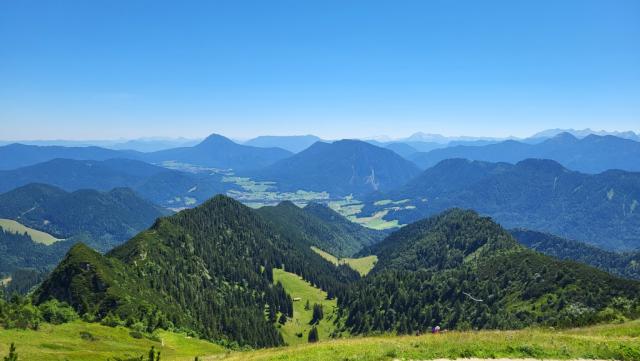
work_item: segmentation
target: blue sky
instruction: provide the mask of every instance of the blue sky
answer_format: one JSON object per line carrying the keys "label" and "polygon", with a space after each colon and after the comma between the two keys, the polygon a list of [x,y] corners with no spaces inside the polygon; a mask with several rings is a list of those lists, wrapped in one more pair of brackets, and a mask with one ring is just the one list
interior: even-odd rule
{"label": "blue sky", "polygon": [[241,139],[261,134],[315,134],[328,138],[382,135],[401,136],[420,131],[450,135],[524,136],[546,128],[566,127],[640,131],[640,1],[453,1],[173,1],[19,1],[0,1],[0,139],[96,139],[149,136],[201,137],[213,131]]}

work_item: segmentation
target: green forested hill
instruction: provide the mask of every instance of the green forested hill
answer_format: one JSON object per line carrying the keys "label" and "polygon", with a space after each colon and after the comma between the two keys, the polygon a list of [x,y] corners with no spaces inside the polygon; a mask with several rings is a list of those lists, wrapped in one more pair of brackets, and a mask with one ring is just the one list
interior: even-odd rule
{"label": "green forested hill", "polygon": [[[385,219],[407,224],[455,207],[475,210],[484,215],[490,216],[505,227],[534,229],[558,235],[565,238],[576,239],[610,250],[634,250],[640,247],[640,195],[640,173],[611,170],[598,174],[586,174],[568,170],[552,160],[528,159],[513,165],[505,163],[491,163],[461,159],[448,159],[425,171],[406,185],[385,195],[379,195],[377,199],[406,200],[402,207],[389,209]],[[389,207],[371,200],[362,211],[361,216],[372,214]]]}
{"label": "green forested hill", "polygon": [[313,252],[308,243],[279,231],[249,208],[225,196],[217,196],[202,205],[159,220],[148,230],[141,233],[123,245],[103,256],[82,245],[76,245],[35,294],[36,304],[52,298],[68,302],[81,314],[111,322],[142,323],[147,330],[172,326],[190,330],[208,339],[215,340],[224,339],[256,347],[279,345],[283,342],[274,325],[278,313],[290,314],[293,303],[280,284],[273,285],[272,268],[283,268],[299,275],[328,292],[329,297],[342,296],[345,291],[346,284],[357,279],[358,275],[347,267],[336,267]]}
{"label": "green forested hill", "polygon": [[378,256],[378,262],[370,274],[353,286],[345,297],[338,302],[345,311],[345,327],[353,333],[368,333],[374,331],[394,331],[405,333],[428,330],[432,326],[460,329],[479,328],[519,328],[536,324],[559,326],[582,325],[628,316],[633,317],[640,315],[640,283],[616,278],[606,273],[587,266],[571,262],[559,261],[527,249],[517,243],[508,232],[488,218],[481,217],[473,211],[451,210],[434,217],[408,225],[371,248],[371,252]]}
{"label": "green forested hill", "polygon": [[304,240],[313,246],[317,247],[341,258],[352,256],[363,248],[374,244],[383,239],[386,234],[380,231],[369,229],[350,221],[331,209],[324,205],[311,203],[302,209],[290,202],[283,202],[276,206],[259,208],[258,213],[270,221],[283,232],[288,233],[295,238]]}
{"label": "green forested hill", "polygon": [[640,280],[640,252],[617,253],[605,250],[577,241],[569,240],[546,233],[522,229],[516,229],[511,231],[512,235],[522,244],[536,251],[559,259],[570,260],[590,265],[607,272],[623,277]]}
{"label": "green forested hill", "polygon": [[13,219],[29,227],[43,231],[62,239],[81,239],[100,251],[106,251],[121,243],[152,224],[156,218],[169,213],[169,211],[140,198],[131,189],[119,188],[106,192],[85,189],[70,193],[53,186],[42,184],[30,184],[0,195],[0,218]]}

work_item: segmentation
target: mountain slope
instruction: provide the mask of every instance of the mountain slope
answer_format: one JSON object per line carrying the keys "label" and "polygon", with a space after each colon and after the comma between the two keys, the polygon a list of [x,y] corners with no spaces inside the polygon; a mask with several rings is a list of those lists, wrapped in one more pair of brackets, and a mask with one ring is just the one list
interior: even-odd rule
{"label": "mountain slope", "polygon": [[68,191],[73,191],[81,189],[94,189],[106,191],[119,187],[131,188],[143,197],[156,203],[168,207],[176,208],[195,205],[218,193],[224,192],[232,187],[229,183],[223,183],[220,175],[186,173],[160,167],[136,160],[122,159],[110,159],[102,161],[84,160],[55,159],[50,161],[8,171],[0,171],[0,193],[31,183],[44,183],[53,185]]}
{"label": "mountain slope", "polygon": [[536,251],[558,259],[574,261],[589,265],[621,277],[640,280],[640,252],[618,253],[603,250],[599,248],[577,241],[569,240],[546,233],[522,229],[516,229],[511,231],[514,238],[527,247]]}
{"label": "mountain slope", "polygon": [[34,242],[29,235],[10,232],[0,227],[0,274],[9,273],[21,268],[27,268],[36,269],[40,271],[47,271],[54,268],[67,252],[73,244],[73,241],[60,241],[50,245],[46,245]]}
{"label": "mountain slope", "polygon": [[141,154],[133,151],[121,151],[92,146],[86,147],[45,146],[17,144],[0,146],[0,170],[5,170],[14,169],[27,166],[52,160],[58,158],[62,158],[78,160],[104,160],[114,158],[131,158],[135,159]]}
{"label": "mountain slope", "polygon": [[443,160],[453,158],[461,158],[492,162],[501,162],[516,163],[528,158],[541,158],[555,160],[567,168],[587,173],[597,173],[612,169],[618,169],[630,171],[640,171],[640,162],[635,161],[640,158],[640,142],[608,135],[607,136],[589,135],[583,138],[579,139],[568,133],[561,133],[540,143],[531,144],[510,140],[482,146],[457,146],[434,150],[424,153],[416,153],[410,156],[411,160],[424,169],[431,167]]}
{"label": "mountain slope", "polygon": [[275,162],[291,155],[292,153],[286,150],[279,148],[262,148],[238,144],[220,135],[212,134],[200,143],[192,147],[181,147],[144,154],[143,159],[151,162],[158,163],[165,161],[174,161],[208,167],[212,167],[224,169],[233,169],[238,171],[262,168]]}
{"label": "mountain slope", "polygon": [[387,191],[405,183],[420,172],[416,166],[390,150],[378,147],[365,142],[354,140],[343,140],[332,143],[317,142],[307,149],[261,170],[250,174],[261,180],[275,181],[279,189],[285,191],[307,190],[318,191],[326,191],[333,195],[361,195],[376,191]]}
{"label": "mountain slope", "polygon": [[355,333],[369,333],[373,331],[394,331],[405,333],[430,330],[431,326],[460,329],[481,328],[518,328],[535,325],[572,326],[590,324],[624,316],[637,317],[639,311],[640,283],[616,278],[602,271],[575,263],[558,261],[520,246],[508,232],[488,218],[479,216],[475,212],[456,209],[406,226],[371,248],[371,252],[378,256],[378,262],[370,274],[357,283],[339,303],[346,310],[345,328]]}
{"label": "mountain slope", "polygon": [[259,208],[257,212],[270,221],[283,232],[288,232],[298,239],[305,239],[309,244],[319,248],[339,257],[348,257],[353,255],[364,247],[370,246],[384,238],[385,233],[366,228],[350,221],[326,206],[312,203],[302,209],[290,202],[283,202],[276,206]]}
{"label": "mountain slope", "polygon": [[66,257],[34,295],[37,303],[53,298],[66,301],[82,314],[87,313],[99,319],[115,316],[129,322],[142,322],[149,331],[172,324],[179,328],[191,330],[210,340],[224,339],[255,347],[281,345],[282,339],[274,326],[277,313],[291,314],[292,302],[280,284],[273,285],[272,269],[284,266],[286,270],[299,275],[327,291],[330,298],[343,294],[346,283],[359,278],[356,273],[345,267],[335,267],[314,253],[304,240],[291,238],[279,232],[251,209],[226,196],[217,196],[202,205],[159,220],[148,230],[141,233],[123,245],[102,256],[81,245],[74,246]]}
{"label": "mountain slope", "polygon": [[[381,199],[408,199],[401,209],[391,209],[384,219],[398,219],[402,223],[408,223],[453,207],[469,208],[493,217],[505,227],[514,228],[519,227],[544,231],[568,238],[577,239],[608,249],[632,250],[640,247],[640,236],[636,230],[640,228],[640,213],[637,208],[640,204],[640,173],[613,171],[592,175],[569,171],[554,161],[529,159],[514,165],[504,163],[489,163],[459,159],[446,160],[425,171],[405,186],[393,192],[383,195]],[[385,206],[376,206],[372,200],[363,210],[364,214],[374,213]]]}
{"label": "mountain slope", "polygon": [[299,136],[260,136],[249,140],[244,143],[246,145],[264,148],[281,148],[293,153],[297,153],[307,148],[316,142],[321,141],[319,137],[312,135],[303,135]]}
{"label": "mountain slope", "polygon": [[121,243],[152,224],[156,218],[167,214],[168,211],[140,198],[127,188],[119,188],[103,193],[93,190],[80,190],[70,193],[52,186],[41,184],[30,184],[0,195],[0,218],[13,219],[29,227],[43,231],[62,239],[71,238],[81,239],[97,249],[105,251]]}

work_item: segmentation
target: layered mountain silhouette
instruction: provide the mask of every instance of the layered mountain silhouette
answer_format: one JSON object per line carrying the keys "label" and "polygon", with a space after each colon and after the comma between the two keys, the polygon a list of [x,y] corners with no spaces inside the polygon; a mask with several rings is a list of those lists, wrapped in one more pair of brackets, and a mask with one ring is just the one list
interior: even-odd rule
{"label": "layered mountain silhouette", "polygon": [[139,157],[141,153],[130,151],[124,151],[108,149],[94,146],[84,147],[50,146],[27,145],[21,144],[8,144],[10,145],[0,146],[0,170],[9,170],[28,166],[52,160],[57,158],[61,158],[77,160],[105,160],[113,158],[131,158],[135,159]]}
{"label": "layered mountain silhouette", "polygon": [[43,184],[30,184],[0,195],[0,218],[15,220],[29,227],[49,233],[57,238],[82,240],[101,251],[106,251],[120,244],[151,225],[158,217],[168,214],[169,212],[139,197],[128,188],[117,188],[107,192],[84,189],[70,193],[55,187]]}
{"label": "layered mountain silhouette", "polygon": [[[627,250],[640,248],[640,237],[637,231],[640,226],[640,173],[612,170],[593,175],[571,171],[551,160],[528,159],[514,165],[506,163],[492,163],[459,159],[446,160],[427,170],[403,187],[383,195],[376,195],[377,199],[407,200],[402,206],[391,209],[385,217],[389,219],[398,219],[403,223],[408,223],[453,207],[469,208],[493,217],[504,226],[509,228],[520,227],[548,232],[567,238],[580,240],[609,249]],[[363,210],[365,215],[386,207],[375,205],[372,199]]]}
{"label": "layered mountain silhouette", "polygon": [[378,147],[363,141],[353,140],[343,140],[330,143],[318,142],[301,152],[256,172],[248,173],[260,180],[275,181],[279,190],[286,191],[308,190],[321,192],[326,191],[333,195],[361,195],[377,191],[388,191],[404,184],[419,173],[419,169],[412,163],[390,150]]}
{"label": "layered mountain silhouette", "polygon": [[608,135],[607,136],[589,135],[580,139],[568,133],[560,133],[554,137],[535,144],[509,140],[498,143],[481,146],[454,146],[411,155],[409,159],[424,169],[431,167],[445,159],[460,158],[493,162],[502,162],[515,163],[529,158],[552,159],[570,169],[588,173],[597,173],[612,169],[618,169],[630,171],[640,171],[640,146],[640,142]]}
{"label": "layered mountain silhouette", "polygon": [[264,148],[238,144],[227,138],[213,133],[200,143],[192,147],[187,147],[175,148],[144,154],[140,159],[156,163],[167,161],[173,161],[208,167],[224,169],[233,169],[237,171],[256,169],[262,168],[291,155],[292,153],[284,149],[272,147],[268,148]]}
{"label": "layered mountain silhouette", "polygon": [[104,191],[120,187],[130,188],[144,198],[166,207],[178,208],[198,204],[214,195],[232,188],[231,184],[222,182],[222,176],[218,175],[189,173],[171,170],[139,161],[126,159],[111,159],[103,161],[56,159],[50,161],[12,170],[0,171],[0,193],[31,183],[43,183],[53,185],[68,191],[73,191],[81,189],[94,189]]}

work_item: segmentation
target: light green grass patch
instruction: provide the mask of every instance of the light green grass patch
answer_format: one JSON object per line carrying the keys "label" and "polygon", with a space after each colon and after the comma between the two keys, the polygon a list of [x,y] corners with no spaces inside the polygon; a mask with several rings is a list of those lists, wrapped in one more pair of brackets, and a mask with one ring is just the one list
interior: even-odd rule
{"label": "light green grass patch", "polygon": [[46,245],[50,245],[56,242],[61,240],[47,233],[27,227],[16,221],[8,219],[0,219],[0,227],[9,232],[22,234],[27,233],[31,237],[34,242],[41,243]]}
{"label": "light green grass patch", "polygon": [[[300,300],[293,302],[293,318],[287,320],[286,324],[279,328],[285,342],[289,345],[307,344],[308,333],[312,327],[309,323],[312,318],[312,309],[314,302],[323,306],[324,319],[320,321],[317,326],[320,339],[328,339],[335,328],[333,323],[337,316],[337,299],[327,300],[327,293],[313,286],[299,276],[295,274],[287,272],[281,269],[273,269],[274,283],[281,282],[287,293],[294,299],[300,298]],[[310,310],[305,310],[305,305],[308,300],[310,306]],[[302,334],[301,338],[295,334]]]}
{"label": "light green grass patch", "polygon": [[516,331],[488,331],[454,332],[416,336],[398,336],[360,337],[321,341],[316,344],[301,345],[285,348],[261,350],[230,354],[225,360],[262,361],[309,361],[342,360],[374,361],[383,360],[411,360],[458,359],[475,357],[484,359],[503,358],[526,359],[557,359],[561,360],[578,359],[599,359],[633,361],[640,360],[640,320],[621,324],[614,324],[569,330],[531,329]]}
{"label": "light green grass patch", "polygon": [[[76,321],[61,325],[42,324],[39,330],[10,330],[0,329],[0,355],[7,355],[11,341],[15,343],[20,360],[37,361],[104,361],[115,358],[128,358],[146,355],[152,345],[161,352],[161,360],[166,361],[193,361],[195,356],[219,356],[228,351],[221,346],[205,341],[166,331],[160,331],[157,335],[161,341],[154,341],[147,338],[137,339],[130,336],[130,330],[122,327],[113,328],[94,323]],[[91,337],[81,337],[81,333],[89,333]]]}
{"label": "light green grass patch", "polygon": [[316,247],[312,246],[311,249],[318,254],[328,261],[336,265],[345,264],[354,270],[358,272],[362,276],[364,276],[370,272],[373,268],[377,262],[377,256],[373,255],[368,256],[359,258],[345,258],[339,259],[331,254]]}

